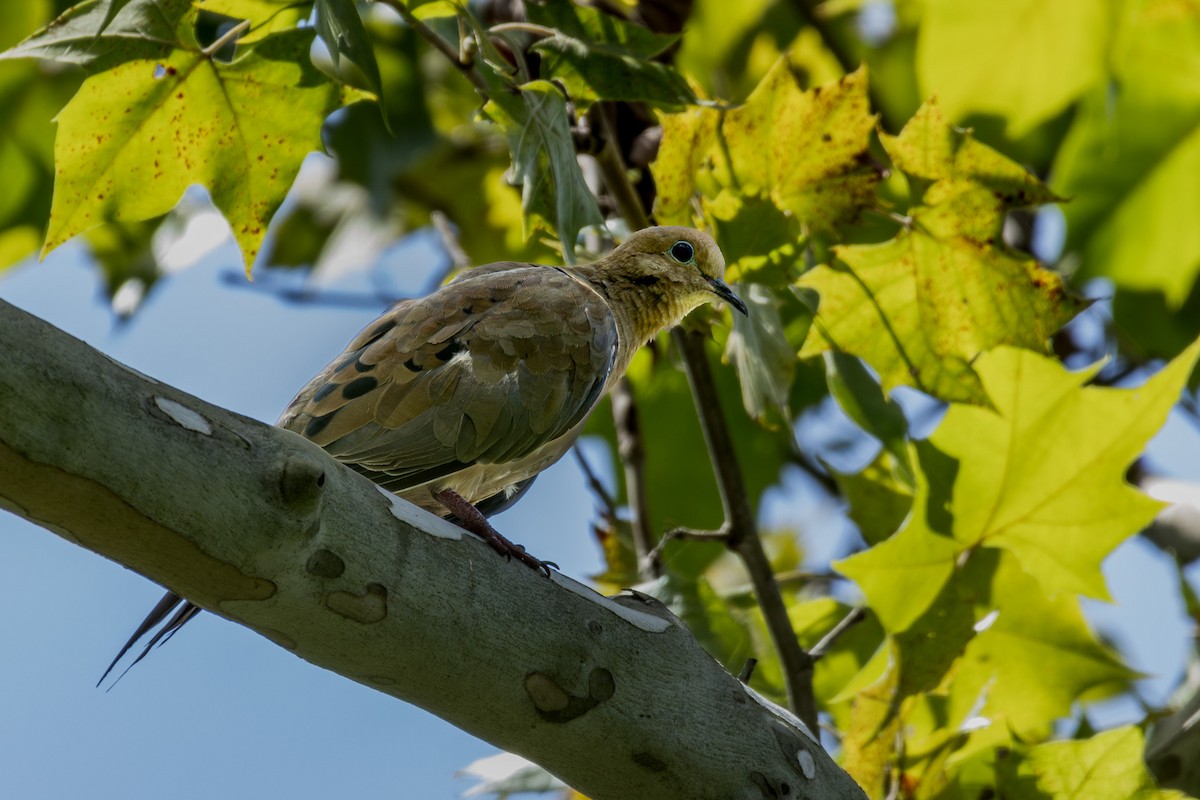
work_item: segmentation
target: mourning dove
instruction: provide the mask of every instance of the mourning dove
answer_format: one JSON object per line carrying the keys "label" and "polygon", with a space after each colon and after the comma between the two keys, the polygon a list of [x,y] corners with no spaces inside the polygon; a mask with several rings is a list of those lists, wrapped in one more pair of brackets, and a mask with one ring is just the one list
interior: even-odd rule
{"label": "mourning dove", "polygon": [[[639,230],[604,258],[585,266],[555,267],[503,261],[469,270],[428,296],[398,303],[354,338],[346,349],[300,391],[276,424],[316,442],[342,462],[402,498],[430,512],[452,518],[487,541],[496,550],[541,570],[547,566],[495,532],[484,518],[514,503],[538,474],[562,457],[575,442],[590,411],[625,372],[637,349],[699,305],[723,299],[745,315],[746,306],[723,280],[725,261],[715,242],[703,232],[679,226]],[[198,613],[198,607],[168,592],[117,655],[105,676],[137,640],[182,604],[133,663]]]}

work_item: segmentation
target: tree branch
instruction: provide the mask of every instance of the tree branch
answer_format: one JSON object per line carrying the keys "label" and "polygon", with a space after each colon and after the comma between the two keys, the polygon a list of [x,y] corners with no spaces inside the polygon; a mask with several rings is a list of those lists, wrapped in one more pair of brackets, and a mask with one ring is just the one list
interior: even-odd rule
{"label": "tree branch", "polygon": [[550,579],[505,561],[457,527],[383,492],[304,438],[228,412],[123,367],[62,332],[7,304],[0,303],[0,346],[8,355],[0,379],[0,506],[167,586],[209,610],[253,629],[296,655],[389,695],[407,700],[502,748],[528,756],[592,798],[758,797],[767,788],[782,797],[781,785],[802,786],[809,798],[864,796],[790,715],[741,685],[700,648],[679,621],[656,602],[637,594],[607,599],[557,573]]}

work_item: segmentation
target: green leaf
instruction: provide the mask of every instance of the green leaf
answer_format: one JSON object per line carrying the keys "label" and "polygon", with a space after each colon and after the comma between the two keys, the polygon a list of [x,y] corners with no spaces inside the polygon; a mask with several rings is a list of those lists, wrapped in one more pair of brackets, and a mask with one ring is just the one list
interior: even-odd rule
{"label": "green leaf", "polygon": [[529,21],[536,24],[557,29],[569,37],[609,48],[614,52],[624,53],[637,59],[649,59],[659,54],[680,39],[677,35],[659,34],[645,27],[627,21],[594,7],[550,0],[549,2],[528,2],[525,7]]}
{"label": "green leaf", "polygon": [[271,218],[282,201],[306,154],[321,147],[320,124],[330,112],[359,95],[331,83],[306,58],[313,32],[300,30],[268,37],[230,64],[215,63],[193,44],[173,51],[160,62],[135,59],[89,78],[59,116],[56,143],[56,187],[43,254],[84,230],[108,220],[133,221],[161,215],[171,208],[190,184],[200,183],[208,189],[216,206],[227,216],[249,271]]}
{"label": "green leaf", "polygon": [[898,471],[896,458],[885,450],[881,450],[877,458],[857,474],[844,474],[832,469],[831,474],[836,482],[841,495],[849,505],[848,515],[857,526],[865,541],[872,546],[878,544],[898,530],[907,516],[913,504],[913,486],[897,478]]}
{"label": "green leaf", "polygon": [[1200,354],[1200,341],[1139,388],[1128,390],[1083,387],[1095,370],[1069,374],[1055,361],[1022,350],[1002,348],[983,354],[977,366],[996,408],[952,405],[937,432],[925,443],[918,443],[917,487],[912,513],[905,527],[892,538],[835,566],[858,583],[888,631],[905,631],[929,607],[960,562],[960,556],[982,546],[1011,551],[1023,569],[1038,580],[1048,595],[1108,597],[1099,565],[1117,544],[1142,529],[1162,506],[1125,483],[1125,471],[1166,418]]}
{"label": "green leaf", "polygon": [[769,198],[740,196],[725,189],[713,200],[704,202],[705,214],[711,223],[714,235],[726,259],[726,278],[730,283],[752,282],[766,284],[772,288],[782,288],[788,285],[801,268],[803,238],[796,215],[777,206]]}
{"label": "green leaf", "polygon": [[1073,199],[1064,208],[1068,231],[1067,247],[1082,253],[1081,278],[1102,276],[1110,279],[1121,289],[1161,292],[1176,311],[1190,294],[1200,270],[1200,228],[1193,224],[1200,202],[1200,183],[1191,178],[1200,172],[1200,9],[1181,4],[1133,3],[1120,28],[1114,59],[1116,70],[1113,87],[1100,87],[1086,96],[1054,166],[1055,189]]}
{"label": "green leaf", "polygon": [[1087,797],[1091,800],[1184,800],[1187,796],[1179,792],[1159,789],[1143,762],[1143,733],[1138,727],[1127,726],[1095,734],[1090,739],[1047,743],[1017,750],[1000,771],[1000,787],[1004,796],[1013,800],[1064,800]]}
{"label": "green leaf", "polygon": [[658,157],[651,168],[661,194],[654,209],[659,221],[686,223],[691,219],[687,211],[695,190],[708,198],[717,198],[725,188],[737,195],[767,197],[779,208],[794,214],[802,232],[833,230],[836,225],[855,220],[863,208],[872,204],[880,173],[872,164],[867,149],[876,118],[869,113],[865,71],[856,71],[836,83],[802,91],[786,57],[780,58],[743,105],[728,112],[702,109],[662,117],[664,133]]}
{"label": "green leaf", "polygon": [[[790,428],[792,417],[789,407],[790,387],[795,375],[795,358],[783,328],[778,302],[769,288],[758,284],[740,284],[736,287],[750,309],[749,315],[733,314],[733,326],[726,343],[725,360],[733,364],[738,372],[743,404],[749,416],[760,424],[773,429],[780,423]],[[775,411],[775,420],[769,420],[769,411]]]}
{"label": "green leaf", "polygon": [[367,83],[367,88],[383,102],[383,89],[379,66],[376,59],[373,45],[353,0],[316,0],[316,31],[326,45],[335,67],[339,65],[341,58],[345,57],[360,70]]}
{"label": "green leaf", "polygon": [[239,45],[249,44],[271,34],[290,30],[295,28],[310,17],[313,7],[313,0],[193,0],[194,6],[201,10],[233,19],[248,20],[251,24],[249,29],[238,38]]}
{"label": "green leaf", "polygon": [[856,219],[862,208],[873,204],[879,172],[871,163],[866,149],[876,120],[869,110],[866,72],[861,69],[832,84],[802,92],[785,56],[779,60],[742,106],[725,113],[718,134],[724,143],[710,153],[714,163],[710,177],[723,187],[737,187],[743,194],[767,193],[778,206],[796,213],[804,230],[828,231],[838,224]]}
{"label": "green leaf", "polygon": [[716,141],[716,134],[719,122],[719,113],[707,108],[693,108],[678,113],[658,115],[663,135],[658,154],[650,167],[655,182],[656,196],[654,203],[654,216],[660,225],[692,225],[692,203],[695,192],[695,180]]}
{"label": "green leaf", "polygon": [[526,7],[530,22],[557,29],[558,33],[537,41],[532,49],[542,54],[542,74],[561,82],[572,99],[583,108],[599,100],[641,101],[662,108],[678,107],[694,101],[695,97],[687,83],[673,68],[650,59],[674,43],[679,37],[659,34],[594,8],[562,2],[540,4],[530,3]]}
{"label": "green leaf", "polygon": [[907,630],[929,608],[953,574],[960,549],[952,539],[932,532],[925,519],[924,504],[931,494],[922,472],[917,474],[917,495],[909,522],[899,532],[871,548],[834,564],[838,571],[855,581],[866,595],[868,605],[876,614],[887,631],[897,633]]}
{"label": "green leaf", "polygon": [[1039,579],[1049,593],[1076,592],[1103,599],[1108,597],[1100,570],[1101,562],[1115,546],[1147,525],[1162,506],[1126,483],[1125,472],[1165,420],[1200,355],[1200,341],[1137,389],[1085,388],[1095,369],[1069,374],[1055,361],[1024,351],[1004,347],[984,354],[975,364],[996,410],[953,406],[931,441],[961,465],[954,489],[954,537],[965,547],[984,545],[1011,550],[1025,570]]}
{"label": "green leaf", "polygon": [[[1002,553],[976,617],[993,621],[969,643],[955,672],[950,692],[955,726],[976,714],[988,719],[997,733],[1013,732],[1019,737],[1045,737],[1052,720],[1067,715],[1082,695],[1125,688],[1136,676],[1111,649],[1099,642],[1085,620],[1077,597],[1063,592],[1051,597],[1039,582],[1022,570],[1013,557]],[[997,613],[993,618],[983,615],[989,609]]]}
{"label": "green leaf", "polygon": [[529,238],[534,228],[540,228],[558,236],[563,245],[563,258],[572,264],[575,241],[581,228],[604,222],[594,198],[583,179],[578,163],[568,121],[565,98],[550,82],[539,80],[523,85],[514,94],[503,90],[494,93],[483,110],[507,135],[512,156],[514,182],[522,186],[522,205],[525,215],[525,235]]}
{"label": "green leaf", "polygon": [[189,41],[192,21],[194,17],[189,0],[131,0],[114,6],[99,0],[89,0],[69,9],[58,18],[0,55],[0,59],[37,58],[75,64],[96,72],[130,60],[160,57]]}
{"label": "green leaf", "polygon": [[997,115],[1005,119],[1010,135],[1017,138],[1064,109],[1082,93],[1103,80],[1114,3],[1091,0],[977,0],[968,4],[953,0],[931,0],[924,5],[917,50],[917,71],[923,96],[937,95],[950,118],[957,121],[972,113]]}
{"label": "green leaf", "polygon": [[911,489],[913,485],[912,469],[907,441],[908,423],[903,411],[895,401],[886,395],[858,358],[829,350],[825,353],[826,377],[831,395],[850,419],[863,430],[878,439],[893,459],[903,483]]}
{"label": "green leaf", "polygon": [[562,83],[570,97],[583,109],[600,100],[617,100],[631,102],[644,102],[659,108],[672,109],[694,102],[695,96],[685,80],[671,67],[656,62],[644,60],[602,44],[584,41],[560,34],[536,42],[533,49],[542,54],[544,70],[548,76]]}
{"label": "green leaf", "polygon": [[946,125],[934,104],[927,104],[898,137],[881,137],[897,165],[916,183],[926,183],[922,204],[910,210],[912,228],[881,244],[835,247],[838,262],[809,271],[797,285],[818,291],[820,303],[813,334],[799,352],[802,358],[832,349],[860,356],[876,370],[886,391],[906,383],[944,400],[985,404],[987,397],[971,365],[981,352],[1003,344],[1045,351],[1049,337],[1085,305],[1064,290],[1061,278],[1008,249],[999,238],[1006,209],[1050,200],[1054,196],[1021,167]]}

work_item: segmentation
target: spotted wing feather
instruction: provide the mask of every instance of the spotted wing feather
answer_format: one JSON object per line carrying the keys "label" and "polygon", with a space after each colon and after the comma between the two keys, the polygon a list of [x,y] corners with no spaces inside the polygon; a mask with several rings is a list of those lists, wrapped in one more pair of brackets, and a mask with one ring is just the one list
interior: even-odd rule
{"label": "spotted wing feather", "polygon": [[456,281],[425,298],[400,303],[356,337],[342,354],[300,392],[278,424],[308,437],[345,462],[389,477],[379,482],[394,491],[425,483],[475,463],[501,463],[522,457],[574,428],[598,401],[612,368],[617,345],[616,325],[609,307],[592,289],[559,269],[520,265]]}

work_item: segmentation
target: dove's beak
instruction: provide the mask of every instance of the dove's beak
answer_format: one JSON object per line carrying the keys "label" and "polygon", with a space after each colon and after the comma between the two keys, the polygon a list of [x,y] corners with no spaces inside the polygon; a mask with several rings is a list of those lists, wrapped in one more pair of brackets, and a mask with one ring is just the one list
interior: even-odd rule
{"label": "dove's beak", "polygon": [[748,316],[748,308],[743,300],[722,280],[715,278],[710,278],[708,281],[713,292],[719,297],[741,312],[744,316]]}

